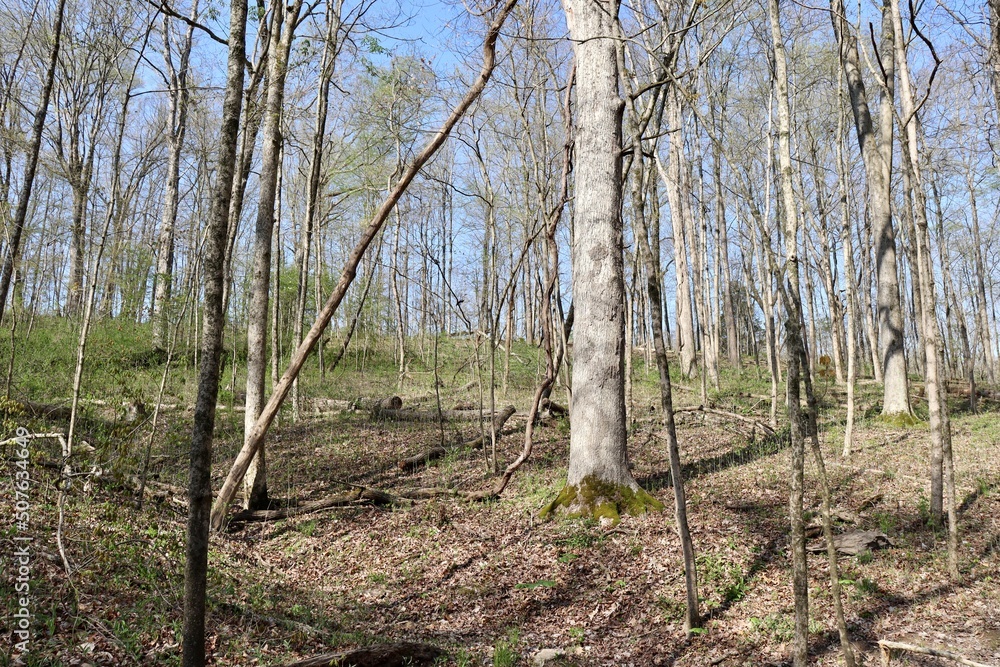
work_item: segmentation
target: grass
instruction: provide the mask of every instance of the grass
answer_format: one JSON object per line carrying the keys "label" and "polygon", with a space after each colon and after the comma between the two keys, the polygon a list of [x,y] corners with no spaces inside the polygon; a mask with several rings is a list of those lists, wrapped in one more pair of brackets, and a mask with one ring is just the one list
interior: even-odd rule
{"label": "grass", "polygon": [[[627,649],[700,664],[748,640],[765,660],[780,662],[790,627],[787,565],[780,549],[787,531],[787,451],[782,438],[752,442],[710,420],[689,419],[678,426],[704,607],[711,614],[706,637],[685,644],[678,628],[683,619],[683,580],[671,512],[626,521],[609,533],[593,522],[563,519],[539,525],[536,510],[559,491],[566,476],[568,419],[538,426],[534,451],[500,501],[476,505],[447,499],[394,509],[354,506],[269,524],[255,524],[213,539],[209,580],[212,654],[216,664],[281,664],[314,652],[401,638],[422,638],[452,648],[446,665],[519,665],[539,647],[585,644],[594,664],[618,664]],[[68,664],[107,651],[121,664],[179,664],[184,551],[184,510],[169,501],[136,509],[114,472],[134,473],[144,453],[150,422],[126,423],[120,404],[129,400],[153,401],[164,365],[148,355],[147,327],[99,321],[93,330],[84,392],[86,439],[98,449],[87,461],[108,473],[74,485],[67,507],[66,544],[74,569],[71,588],[56,560],[40,556],[34,588],[37,664]],[[871,619],[873,636],[891,631],[903,616],[934,625],[934,603],[976,610],[953,595],[1000,605],[993,582],[1000,578],[995,534],[1000,426],[995,413],[954,415],[960,494],[970,500],[962,515],[964,586],[924,601],[911,582],[938,582],[943,570],[940,535],[922,523],[926,458],[925,427],[893,428],[877,419],[878,387],[859,385],[859,405],[869,413],[858,422],[858,452],[851,462],[837,458],[843,417],[835,386],[826,386],[820,415],[823,438],[838,504],[853,509],[876,490],[886,498],[863,514],[863,529],[881,528],[900,546],[890,556],[867,553],[843,563],[850,615]],[[440,438],[437,428],[372,422],[361,412],[292,421],[286,408],[268,440],[270,489],[278,499],[308,500],[343,491],[343,481],[393,490],[418,486],[482,487],[494,482],[478,451],[453,451],[435,465],[411,475],[400,474],[395,462]],[[12,397],[36,402],[63,403],[69,396],[76,332],[63,320],[38,318],[29,340],[17,340]],[[396,392],[398,376],[391,340],[361,334],[340,368],[323,379],[314,359],[306,364],[300,390],[305,397],[344,398]],[[191,414],[172,408],[164,412],[153,441],[151,480],[185,486]],[[478,398],[478,385],[464,392],[477,342],[469,337],[440,338],[438,351],[442,406]],[[741,372],[723,367],[721,389],[710,396],[720,408],[767,419],[769,380],[750,366]],[[409,366],[400,392],[407,404],[434,402],[433,338],[408,340]],[[538,350],[517,341],[512,351],[508,396],[497,398],[524,408],[538,375]],[[664,445],[648,435],[655,426],[638,418],[631,435],[634,466],[650,481],[667,469]],[[242,442],[242,413],[219,410],[215,435],[216,486]],[[40,467],[32,503],[40,543],[51,544],[55,522],[55,476]],[[197,381],[193,355],[181,353],[168,380],[167,401],[190,406]],[[635,354],[634,415],[657,401],[656,373]],[[28,418],[1,404],[4,436],[19,425],[48,430],[65,426]],[[700,400],[698,382],[676,378],[678,404]],[[501,440],[501,460],[512,461],[524,444],[516,433]],[[33,460],[57,459],[56,442],[33,443]],[[813,613],[827,621],[829,593],[819,587]],[[236,394],[241,389],[246,349],[236,342]],[[0,580],[1,609],[11,614],[12,585]],[[236,402],[228,363],[220,403]],[[445,431],[448,442],[461,440],[469,425],[456,424]],[[665,479],[648,485],[661,501],[671,498]],[[0,354],[10,354],[9,338],[0,337]],[[884,609],[890,598],[899,611]],[[812,468],[806,478],[815,491]]]}

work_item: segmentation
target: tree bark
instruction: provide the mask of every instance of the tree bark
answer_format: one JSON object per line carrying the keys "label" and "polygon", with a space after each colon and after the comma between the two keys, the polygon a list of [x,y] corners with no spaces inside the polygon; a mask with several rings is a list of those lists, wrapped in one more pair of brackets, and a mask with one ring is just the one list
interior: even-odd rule
{"label": "tree bark", "polygon": [[595,0],[564,0],[563,4],[574,49],[577,77],[578,118],[576,143],[573,287],[576,322],[572,384],[570,456],[566,485],[546,511],[564,506],[570,513],[593,516],[605,523],[616,523],[622,513],[640,513],[663,506],[640,488],[630,473],[626,448],[627,430],[624,385],[624,276],[622,238],[622,118],[624,103],[619,92],[616,34],[618,0],[606,4]]}
{"label": "tree bark", "polygon": [[[174,254],[174,231],[178,212],[179,196],[180,162],[186,133],[189,93],[187,85],[189,59],[193,42],[194,23],[189,24],[180,49],[178,67],[174,69],[170,43],[170,19],[164,16],[164,62],[168,70],[167,78],[169,101],[168,156],[161,225],[158,243],[152,318],[153,324],[153,346],[157,351],[166,349],[169,320],[167,311],[172,289]],[[194,22],[198,16],[198,0],[193,0],[190,17]]]}
{"label": "tree bark", "polygon": [[243,86],[247,8],[247,0],[232,0],[230,8],[229,45],[227,76],[220,141],[216,185],[203,255],[205,306],[202,355],[191,445],[190,466],[188,536],[186,554],[184,600],[183,667],[203,667],[205,663],[205,626],[206,590],[210,513],[212,500],[211,479],[211,449],[218,392],[223,329],[225,320],[223,311],[224,263],[228,217],[235,166]]}
{"label": "tree bark", "polygon": [[869,203],[875,234],[879,346],[879,362],[882,371],[883,391],[883,415],[910,414],[906,365],[903,343],[903,325],[896,257],[896,246],[891,207],[891,158],[892,150],[894,58],[893,53],[893,34],[887,0],[883,4],[882,42],[880,47],[881,65],[884,76],[879,123],[880,137],[876,136],[859,62],[857,38],[847,20],[843,0],[831,0],[831,15],[834,31],[840,50],[840,58],[850,96],[856,131],[868,181]]}
{"label": "tree bark", "polygon": [[[269,48],[266,100],[263,120],[262,159],[260,174],[257,219],[255,230],[249,302],[247,340],[248,353],[247,360],[246,409],[244,417],[245,439],[249,438],[264,403],[265,379],[267,364],[267,334],[269,295],[271,271],[272,237],[274,232],[275,208],[282,150],[281,123],[288,58],[302,1],[296,0],[286,8],[283,2],[274,2]],[[243,486],[246,509],[262,509],[268,502],[265,453],[262,448],[248,470]],[[277,341],[272,341],[272,347],[276,347]]]}

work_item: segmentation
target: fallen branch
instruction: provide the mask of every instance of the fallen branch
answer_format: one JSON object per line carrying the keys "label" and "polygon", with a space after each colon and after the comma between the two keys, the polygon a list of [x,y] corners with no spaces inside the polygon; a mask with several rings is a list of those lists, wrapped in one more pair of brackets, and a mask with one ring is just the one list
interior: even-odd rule
{"label": "fallen branch", "polygon": [[912,644],[897,642],[886,640],[879,640],[878,644],[881,650],[882,661],[883,667],[888,667],[891,661],[892,651],[904,651],[937,657],[945,658],[972,667],[994,667],[984,663],[976,662],[961,655],[953,652]]}
{"label": "fallen branch", "polygon": [[372,646],[346,651],[325,654],[287,664],[285,667],[401,667],[409,665],[432,664],[443,652],[433,645],[409,642],[400,643]]}
{"label": "fallen branch", "polygon": [[770,436],[775,435],[775,430],[767,424],[756,419],[744,416],[737,413],[720,410],[702,405],[694,406],[679,407],[674,409],[674,413],[689,412],[702,412],[742,422],[760,429]]}
{"label": "fallen branch", "polygon": [[245,442],[217,496],[211,512],[210,525],[215,531],[222,530],[228,508],[255,455],[261,446],[268,431],[300,370],[340,305],[356,275],[358,265],[406,189],[423,167],[444,143],[450,133],[481,94],[496,65],[496,42],[505,21],[518,0],[507,0],[496,13],[483,41],[483,64],[479,75],[437,132],[402,174],[389,195],[376,212],[349,256],[341,276],[310,329],[293,354],[288,367],[277,384],[253,427],[246,435]]}
{"label": "fallen branch", "polygon": [[401,504],[400,500],[382,491],[369,488],[356,488],[351,491],[295,506],[271,510],[244,510],[231,517],[230,522],[245,522],[272,521],[354,504],[360,501],[369,501],[376,505],[396,505]]}
{"label": "fallen branch", "polygon": [[[403,471],[413,471],[433,460],[444,457],[450,449],[442,446],[435,446],[419,454],[400,460],[397,466]],[[509,406],[501,412],[496,414],[493,423],[492,432],[496,434],[497,442],[501,436],[503,427],[516,410],[513,406]],[[484,434],[459,444],[457,448],[464,448],[481,449],[491,443],[490,434]]]}
{"label": "fallen branch", "polygon": [[500,413],[481,412],[477,410],[445,410],[439,411],[429,410],[421,411],[409,409],[405,410],[399,409],[386,409],[371,413],[374,419],[393,421],[416,422],[461,421],[469,421],[481,419],[496,418]]}

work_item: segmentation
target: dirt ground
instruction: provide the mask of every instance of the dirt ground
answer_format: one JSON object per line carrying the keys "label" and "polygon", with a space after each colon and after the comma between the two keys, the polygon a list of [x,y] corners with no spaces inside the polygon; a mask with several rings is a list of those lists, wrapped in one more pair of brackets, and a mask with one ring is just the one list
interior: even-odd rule
{"label": "dirt ground", "polygon": [[[636,479],[669,507],[664,513],[625,518],[613,529],[569,517],[540,522],[537,511],[561,488],[568,452],[568,423],[555,418],[536,430],[535,450],[500,501],[477,503],[445,498],[383,508],[363,502],[283,520],[240,524],[213,538],[209,590],[209,646],[212,665],[275,665],[342,648],[396,640],[428,641],[449,652],[442,665],[528,665],[543,648],[566,651],[553,665],[789,665],[792,616],[787,510],[789,451],[783,438],[751,437],[748,425],[694,412],[678,415],[692,532],[697,553],[704,628],[688,640],[682,631],[683,574],[674,526],[666,446],[647,407],[636,407],[630,452]],[[877,640],[890,639],[950,650],[982,663],[1000,666],[1000,425],[994,413],[955,416],[954,433],[961,539],[961,583],[951,583],[945,571],[945,535],[926,526],[930,442],[925,424],[899,429],[865,418],[856,429],[856,452],[849,460],[841,460],[842,424],[831,414],[822,442],[838,507],[849,520],[836,529],[879,529],[890,537],[893,547],[839,560],[850,634],[866,665],[880,664]],[[136,510],[130,490],[111,475],[79,477],[66,498],[61,536],[72,574],[67,578],[57,546],[58,502],[55,470],[41,466],[58,448],[38,441],[32,472],[32,641],[26,665],[179,664],[184,533],[183,498],[168,491]],[[293,425],[287,416],[267,443],[271,495],[286,505],[316,500],[361,484],[393,493],[420,487],[482,488],[491,483],[484,451],[457,451],[413,474],[400,471],[396,462],[442,440],[455,443],[476,434],[468,421],[446,425],[374,421],[364,412],[308,416]],[[816,665],[841,664],[825,555],[810,555],[811,654]],[[186,467],[183,415],[151,459],[155,483],[183,485]],[[6,511],[3,526],[5,626],[13,620],[12,512]],[[217,489],[234,452],[238,419],[219,428],[215,485]],[[511,421],[497,453],[502,464],[513,459],[522,448],[525,404]],[[811,459],[807,473],[807,506],[818,511],[818,484]],[[943,659],[898,655],[891,664],[954,665]],[[12,486],[4,483],[0,495],[5,508],[15,504]],[[10,448],[4,450],[4,478],[13,478]]]}

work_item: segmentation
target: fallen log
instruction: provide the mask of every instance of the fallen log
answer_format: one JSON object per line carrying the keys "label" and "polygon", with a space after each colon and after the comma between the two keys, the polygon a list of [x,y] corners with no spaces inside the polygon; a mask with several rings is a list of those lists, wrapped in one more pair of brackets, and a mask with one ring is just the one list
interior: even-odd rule
{"label": "fallen log", "polygon": [[674,413],[691,412],[701,412],[739,421],[760,429],[766,434],[770,436],[775,435],[775,430],[767,424],[756,419],[741,415],[737,413],[720,410],[702,405],[696,406],[687,406],[674,408]]}
{"label": "fallen log", "polygon": [[391,411],[398,411],[402,409],[403,405],[402,399],[397,395],[378,399],[363,399],[359,398],[355,402],[356,409],[367,409],[371,412],[372,418],[377,418],[381,417],[383,413]]}
{"label": "fallen log", "polygon": [[540,403],[541,410],[545,410],[554,415],[564,416],[569,414],[568,408],[557,403],[545,397]]}
{"label": "fallen log", "polygon": [[402,667],[406,665],[416,665],[431,664],[444,653],[438,648],[429,644],[410,642],[400,642],[400,643],[371,646],[345,651],[320,655],[291,663],[287,663],[285,667]]}
{"label": "fallen log", "polygon": [[[869,531],[853,530],[833,537],[833,544],[838,554],[855,556],[865,551],[872,551],[894,546],[891,540],[881,531],[873,530]],[[827,551],[825,541],[807,547],[807,551],[815,553]]]}
{"label": "fallen log", "polygon": [[[398,466],[403,471],[413,471],[433,460],[444,457],[450,449],[442,446],[436,446],[425,451],[399,461]],[[515,406],[508,406],[502,412],[495,414],[492,431],[496,433],[497,442],[499,441],[505,424],[516,411]],[[467,448],[480,449],[491,443],[491,435],[487,433],[476,437],[459,444],[457,448]]]}
{"label": "fallen log", "polygon": [[377,415],[373,413],[373,419],[377,419],[389,421],[420,422],[457,421],[467,421],[495,417],[496,413],[484,412],[477,410],[443,410],[439,412],[435,410],[420,410],[402,409],[390,410],[380,410]]}
{"label": "fallen log", "polygon": [[333,508],[346,506],[362,501],[369,501],[376,505],[389,505],[402,504],[400,500],[382,491],[369,488],[355,488],[350,491],[299,505],[271,510],[243,510],[232,516],[229,522],[247,522],[270,521],[297,516]]}
{"label": "fallen log", "polygon": [[904,651],[948,659],[963,665],[971,667],[994,667],[987,664],[974,661],[959,654],[950,651],[932,648],[919,645],[883,640],[879,640],[878,644],[880,648],[883,667],[889,667],[892,656],[892,651]]}

